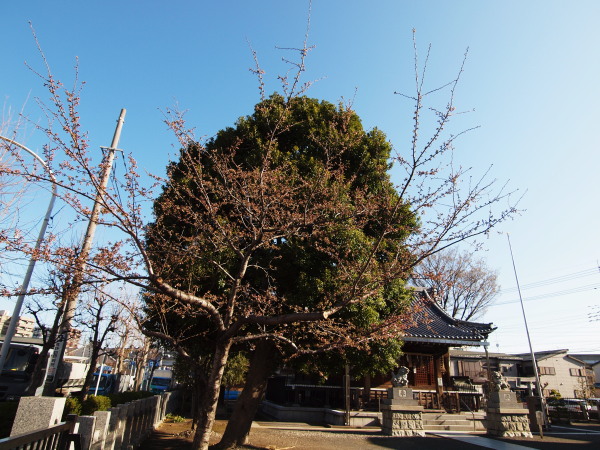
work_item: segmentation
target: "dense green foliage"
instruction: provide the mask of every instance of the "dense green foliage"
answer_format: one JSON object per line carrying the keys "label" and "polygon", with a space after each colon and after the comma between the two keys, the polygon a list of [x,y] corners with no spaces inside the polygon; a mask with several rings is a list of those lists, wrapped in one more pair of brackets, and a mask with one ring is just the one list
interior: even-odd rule
{"label": "dense green foliage", "polygon": [[244,352],[237,352],[228,359],[223,376],[222,382],[222,386],[227,389],[238,386],[242,386],[245,381],[247,370],[248,372],[249,362],[248,358]]}
{"label": "dense green foliage", "polygon": [[[410,300],[403,286],[406,275],[402,268],[411,265],[397,263],[411,258],[404,248],[404,241],[417,227],[417,220],[399,198],[387,174],[391,147],[381,130],[364,131],[358,115],[346,107],[303,97],[288,99],[274,95],[255,107],[254,115],[240,118],[235,126],[221,131],[204,146],[192,143],[181,150],[181,159],[168,167],[168,182],[154,206],[156,221],[148,228],[148,252],[156,271],[173,286],[209,299],[225,312],[228,298],[235,286],[236,301],[231,320],[242,320],[250,314],[273,317],[306,311],[320,311],[342,304],[347,305],[326,321],[315,323],[274,324],[266,328],[247,325],[238,329],[238,334],[269,333],[291,340],[300,348],[355,347],[349,356],[361,360],[371,353],[376,360],[375,367],[387,370],[399,353],[398,326],[391,318],[399,316]],[[147,312],[155,319],[146,326],[168,334],[197,359],[211,354],[213,342],[219,336],[205,314],[183,303],[178,304],[158,295],[147,295]],[[238,288],[232,280],[239,269],[241,254],[252,247],[251,259]],[[252,246],[268,232],[279,237],[258,246]],[[378,332],[389,318],[388,331]]]}
{"label": "dense green foliage", "polygon": [[82,405],[78,397],[66,397],[65,407],[63,411],[63,420],[69,415],[73,414],[78,415],[82,415]]}
{"label": "dense green foliage", "polygon": [[112,406],[110,397],[104,396],[100,396],[90,395],[81,403],[81,413],[84,415],[90,415],[97,411],[104,411],[108,410]]}

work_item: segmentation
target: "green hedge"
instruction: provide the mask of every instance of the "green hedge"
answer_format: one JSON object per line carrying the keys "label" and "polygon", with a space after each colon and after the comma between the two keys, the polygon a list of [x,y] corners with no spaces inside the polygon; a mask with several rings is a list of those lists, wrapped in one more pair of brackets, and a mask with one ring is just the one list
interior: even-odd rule
{"label": "green hedge", "polygon": [[[155,395],[148,391],[141,391],[135,392],[129,391],[128,392],[109,394],[108,396],[99,396],[89,395],[82,405],[76,397],[67,397],[65,407],[63,414],[63,421],[69,414],[84,415],[91,415],[96,411],[104,411],[114,406],[149,397]],[[2,423],[6,422],[2,419]]]}
{"label": "green hedge", "polygon": [[63,413],[63,422],[67,416],[71,414],[82,415],[82,407],[81,403],[78,398],[74,397],[67,397],[66,400],[65,407]]}
{"label": "green hedge", "polygon": [[109,394],[108,397],[110,398],[112,406],[115,406],[129,402],[153,396],[154,394],[149,391],[127,391],[125,392]]}
{"label": "green hedge", "polygon": [[104,396],[99,396],[89,395],[86,400],[82,403],[81,407],[81,411],[82,415],[92,415],[96,411],[104,411],[108,410],[112,406],[110,397]]}

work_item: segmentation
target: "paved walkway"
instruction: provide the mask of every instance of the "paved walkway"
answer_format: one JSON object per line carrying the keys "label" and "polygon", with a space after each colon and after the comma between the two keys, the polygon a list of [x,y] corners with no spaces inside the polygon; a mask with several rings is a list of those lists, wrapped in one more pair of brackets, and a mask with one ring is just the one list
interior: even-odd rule
{"label": "paved walkway", "polygon": [[427,433],[434,435],[474,445],[485,448],[488,448],[496,450],[515,450],[530,449],[534,447],[525,446],[497,440],[473,434],[457,434],[435,433]]}
{"label": "paved walkway", "polygon": [[[322,427],[303,423],[289,423],[258,421],[253,423],[249,445],[243,448],[264,449],[326,450],[375,450],[388,449],[411,450],[467,450],[488,449],[503,450],[536,449],[541,450],[600,449],[600,424],[589,423],[572,426],[554,426],[542,439],[536,435],[531,439],[521,438],[493,439],[481,434],[470,434],[458,432],[428,432],[425,438],[403,438],[383,436],[379,428]],[[166,423],[161,425],[143,445],[142,449],[155,450],[181,450],[190,448],[189,420],[187,423]],[[212,443],[217,443],[226,425],[226,421],[216,421]]]}

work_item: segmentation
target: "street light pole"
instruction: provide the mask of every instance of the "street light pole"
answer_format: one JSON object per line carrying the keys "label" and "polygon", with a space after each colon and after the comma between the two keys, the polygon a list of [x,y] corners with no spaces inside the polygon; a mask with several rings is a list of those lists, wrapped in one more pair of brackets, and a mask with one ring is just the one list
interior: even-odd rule
{"label": "street light pole", "polygon": [[32,275],[37,260],[36,256],[44,239],[45,233],[50,219],[57,194],[57,188],[56,181],[52,172],[43,160],[34,152],[25,146],[9,138],[0,135],[0,139],[25,151],[38,160],[48,172],[52,181],[52,195],[37,239],[36,244],[27,269],[8,328],[0,352],[0,373],[4,368],[5,362],[7,357],[11,342],[14,336],[17,324],[20,318],[20,313],[24,300]]}

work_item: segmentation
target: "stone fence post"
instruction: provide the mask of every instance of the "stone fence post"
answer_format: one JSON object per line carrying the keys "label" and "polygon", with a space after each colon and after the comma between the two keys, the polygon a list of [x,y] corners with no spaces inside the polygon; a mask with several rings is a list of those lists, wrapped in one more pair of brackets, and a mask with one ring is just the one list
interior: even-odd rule
{"label": "stone fence post", "polygon": [[128,445],[129,445],[132,433],[133,422],[132,417],[134,413],[135,405],[129,402],[122,405],[124,416],[124,430],[121,444],[120,449],[126,450]]}
{"label": "stone fence post", "polygon": [[91,448],[93,450],[106,450],[109,434],[109,426],[111,415],[111,411],[95,411],[94,415],[96,418],[95,430]]}
{"label": "stone fence post", "polygon": [[88,450],[90,449],[95,436],[95,432],[96,416],[78,416],[76,422],[77,424],[76,433],[80,434],[81,438],[82,446],[82,450]]}
{"label": "stone fence post", "polygon": [[58,397],[21,397],[11,431],[10,436],[28,433],[42,429],[46,429],[61,422],[63,411],[65,406],[66,398]]}

